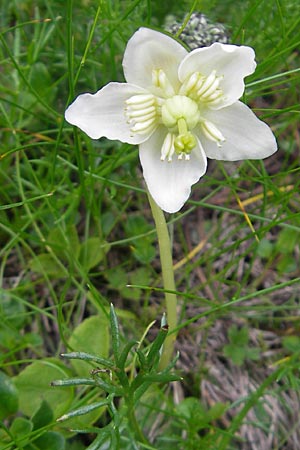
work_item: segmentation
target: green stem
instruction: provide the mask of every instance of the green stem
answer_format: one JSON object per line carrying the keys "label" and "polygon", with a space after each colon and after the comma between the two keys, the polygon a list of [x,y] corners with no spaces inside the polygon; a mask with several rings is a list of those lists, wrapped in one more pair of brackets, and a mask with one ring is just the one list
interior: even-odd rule
{"label": "green stem", "polygon": [[142,431],[136,418],[135,413],[133,407],[129,407],[131,408],[128,411],[128,418],[131,428],[134,432],[136,439],[140,442],[146,444],[148,444],[147,440],[144,435]]}
{"label": "green stem", "polygon": [[[167,315],[167,321],[169,328],[169,332],[171,332],[177,327],[177,295],[168,291],[176,291],[175,285],[171,244],[168,229],[163,211],[157,205],[149,193],[148,196],[153,217],[155,222],[158,240],[162,273],[163,283],[164,289],[169,292],[165,292],[165,296]],[[164,343],[164,344],[159,367],[162,371],[170,362],[173,355],[176,334],[174,331],[172,334],[168,335]]]}

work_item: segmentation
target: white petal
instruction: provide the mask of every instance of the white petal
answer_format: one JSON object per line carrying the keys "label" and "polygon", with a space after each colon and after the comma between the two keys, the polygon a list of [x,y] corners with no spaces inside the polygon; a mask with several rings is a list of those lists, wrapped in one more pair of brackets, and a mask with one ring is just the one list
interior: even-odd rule
{"label": "white petal", "polygon": [[200,137],[203,147],[208,158],[231,161],[247,159],[263,159],[273,154],[277,149],[277,145],[276,140],[269,126],[258,118],[245,104],[238,102],[228,107],[217,111],[209,111],[206,116],[219,130],[225,138],[225,142],[222,142],[220,148],[213,142],[202,136],[200,130],[198,134]]}
{"label": "white petal", "polygon": [[160,208],[167,212],[172,213],[177,212],[184,204],[190,195],[192,185],[197,182],[202,175],[206,172],[207,162],[205,154],[200,143],[193,149],[190,155],[190,160],[179,159],[175,153],[171,162],[166,161],[161,161],[161,148],[166,135],[165,129],[161,126],[150,138],[147,142],[142,143],[139,147],[140,160],[143,168],[144,177],[149,191],[153,198]]}
{"label": "white petal", "polygon": [[175,89],[178,89],[179,85],[178,77],[177,73],[178,67],[183,58],[188,54],[187,50],[174,39],[162,33],[146,28],[140,28],[131,38],[128,42],[124,55],[123,62],[124,76],[128,83],[134,84],[149,89],[152,85],[152,70],[157,69],[162,69]]}
{"label": "white petal", "polygon": [[214,43],[210,47],[206,47],[194,50],[186,56],[179,67],[178,76],[182,83],[188,76],[195,72],[199,72],[205,76],[209,76],[213,70],[216,70],[216,75],[224,78],[220,82],[220,88],[226,96],[221,105],[215,108],[227,106],[233,103],[242,96],[244,89],[244,77],[254,72],[256,67],[254,50],[250,47],[244,46],[238,46],[218,43]]}
{"label": "white petal", "polygon": [[132,144],[138,144],[149,137],[146,135],[133,135],[130,130],[131,126],[127,122],[124,112],[125,105],[124,101],[136,94],[147,93],[144,89],[136,86],[124,83],[110,83],[94,94],[86,93],[78,96],[74,102],[69,106],[65,113],[65,118],[69,123],[78,127],[93,139],[98,139],[102,136],[112,140],[118,140]]}

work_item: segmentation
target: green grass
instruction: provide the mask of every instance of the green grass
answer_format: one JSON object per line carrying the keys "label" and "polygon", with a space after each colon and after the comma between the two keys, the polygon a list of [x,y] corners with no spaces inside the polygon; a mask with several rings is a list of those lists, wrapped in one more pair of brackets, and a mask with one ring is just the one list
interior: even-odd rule
{"label": "green grass", "polygon": [[[207,174],[193,189],[193,195],[179,214],[167,216],[172,239],[180,318],[176,348],[180,353],[176,366],[163,375],[156,375],[156,356],[161,344],[158,331],[165,308],[155,230],[139,165],[137,148],[103,139],[93,142],[83,133],[64,122],[63,115],[68,104],[81,92],[94,92],[110,81],[123,81],[122,56],[128,39],[139,26],[162,27],[165,12],[182,15],[193,10],[193,1],[169,2],[116,0],[106,1],[14,0],[0,3],[0,136],[0,368],[0,449],[52,450],[113,449],[281,449],[297,448],[300,436],[297,426],[300,402],[299,379],[300,186],[299,163],[300,8],[297,0],[197,1],[194,6],[228,28],[232,43],[250,45],[255,49],[258,65],[256,72],[248,78],[244,99],[272,128],[278,140],[279,151],[267,160],[232,163],[210,161]],[[100,362],[62,359],[59,354],[72,351],[95,354],[106,362],[106,372],[97,372]],[[92,378],[94,384],[69,387],[50,387],[51,381],[77,378]],[[98,402],[106,404],[90,412],[58,423],[56,419],[79,408],[86,409]],[[110,302],[114,305],[117,317],[110,315]],[[105,397],[105,390],[118,398]],[[260,447],[255,446],[254,438],[260,439]],[[182,376],[181,382],[168,383]]]}

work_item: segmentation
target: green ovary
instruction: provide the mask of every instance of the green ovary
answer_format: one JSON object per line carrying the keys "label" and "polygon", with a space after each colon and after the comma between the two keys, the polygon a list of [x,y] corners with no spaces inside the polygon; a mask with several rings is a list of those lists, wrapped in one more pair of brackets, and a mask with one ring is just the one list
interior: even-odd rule
{"label": "green ovary", "polygon": [[198,106],[195,101],[185,96],[176,95],[166,100],[161,109],[161,118],[164,125],[175,135],[174,144],[174,149],[179,159],[182,159],[184,154],[185,159],[189,159],[189,155],[197,143],[195,136],[189,131],[192,129],[198,124],[200,117]]}
{"label": "green ovary", "polygon": [[182,159],[184,153],[186,159],[190,159],[186,156],[188,156],[196,145],[197,143],[195,136],[190,132],[187,132],[186,134],[180,135],[177,136],[174,141],[174,146],[176,154],[178,154],[179,159]]}

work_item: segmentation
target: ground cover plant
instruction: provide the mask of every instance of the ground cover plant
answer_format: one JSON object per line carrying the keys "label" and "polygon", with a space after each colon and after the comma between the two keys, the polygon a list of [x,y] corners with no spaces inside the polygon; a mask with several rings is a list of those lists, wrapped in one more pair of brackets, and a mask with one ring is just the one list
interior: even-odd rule
{"label": "ground cover plant", "polygon": [[[52,450],[111,449],[226,449],[259,450],[300,448],[299,337],[300,266],[299,261],[300,202],[299,185],[299,79],[300,7],[296,0],[200,1],[164,2],[140,0],[83,1],[47,1],[16,0],[0,3],[1,43],[0,170],[0,449]],[[274,132],[279,150],[267,159],[236,161],[209,160],[205,176],[193,187],[191,197],[179,212],[165,215],[171,240],[175,285],[169,290],[163,282],[157,235],[136,146],[104,138],[93,140],[64,120],[65,110],[81,92],[94,92],[110,82],[124,82],[122,61],[127,42],[140,27],[176,33],[188,45],[210,45],[214,40],[253,47],[258,65],[255,72],[245,79],[246,87],[242,99]],[[165,298],[177,297],[177,324],[169,335]],[[161,356],[176,334],[175,348],[165,361]],[[194,12],[206,14],[193,27],[187,23]]]}

